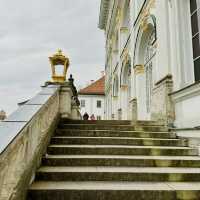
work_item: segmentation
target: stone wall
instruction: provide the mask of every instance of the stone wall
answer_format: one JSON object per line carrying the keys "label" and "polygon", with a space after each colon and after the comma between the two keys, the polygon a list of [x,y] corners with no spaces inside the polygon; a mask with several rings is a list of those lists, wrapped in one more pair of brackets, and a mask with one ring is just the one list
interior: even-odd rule
{"label": "stone wall", "polygon": [[173,124],[175,118],[174,107],[171,96],[169,95],[173,90],[173,85],[172,76],[170,75],[168,75],[156,83],[154,89],[153,88],[152,102],[151,119],[157,121],[165,123],[166,125],[170,125]]}
{"label": "stone wall", "polygon": [[47,146],[54,131],[61,114],[70,114],[66,117],[78,118],[78,105],[76,108],[76,113],[73,106],[71,106],[73,97],[73,92],[71,92],[69,84],[64,86],[51,84],[47,84],[43,87],[41,92],[21,106],[4,121],[0,123],[0,195],[0,200],[25,200],[27,190],[34,177],[36,169],[40,166],[42,156],[45,154]]}

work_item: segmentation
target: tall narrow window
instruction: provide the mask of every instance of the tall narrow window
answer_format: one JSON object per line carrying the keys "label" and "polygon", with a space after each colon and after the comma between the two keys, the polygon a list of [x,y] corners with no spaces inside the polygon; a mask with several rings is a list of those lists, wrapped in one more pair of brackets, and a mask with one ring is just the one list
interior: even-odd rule
{"label": "tall narrow window", "polygon": [[192,30],[192,34],[193,50],[194,68],[195,77],[195,81],[200,81],[200,0],[190,0],[191,16]]}
{"label": "tall narrow window", "polygon": [[101,108],[101,101],[99,100],[97,100],[97,108]]}
{"label": "tall narrow window", "polygon": [[81,102],[80,103],[82,108],[85,107],[85,100],[81,100]]}
{"label": "tall narrow window", "polygon": [[156,50],[154,46],[155,39],[156,37],[155,35],[156,33],[154,28],[151,33],[149,35],[146,47],[145,56],[145,66],[144,64],[146,75],[146,104],[147,112],[150,113],[151,103],[152,97],[153,81],[152,76],[153,60],[155,56],[156,52]]}

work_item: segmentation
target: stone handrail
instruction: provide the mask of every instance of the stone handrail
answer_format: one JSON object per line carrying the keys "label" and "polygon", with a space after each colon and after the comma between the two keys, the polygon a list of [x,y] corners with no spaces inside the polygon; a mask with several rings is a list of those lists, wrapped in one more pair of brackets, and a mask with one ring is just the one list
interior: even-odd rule
{"label": "stone handrail", "polygon": [[26,196],[26,192],[31,182],[34,178],[35,172],[41,162],[41,159],[45,152],[50,139],[59,119],[59,115],[65,116],[66,112],[69,118],[78,118],[78,116],[70,116],[70,114],[75,113],[72,105],[72,93],[69,85],[62,86],[58,85],[47,85],[41,89],[43,90],[19,108],[4,121],[0,123],[0,195],[0,200],[24,200]]}

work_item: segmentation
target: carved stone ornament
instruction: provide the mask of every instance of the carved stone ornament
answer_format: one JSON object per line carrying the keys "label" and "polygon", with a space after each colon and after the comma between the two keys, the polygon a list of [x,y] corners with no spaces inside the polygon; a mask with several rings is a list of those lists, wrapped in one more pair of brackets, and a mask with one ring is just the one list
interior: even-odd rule
{"label": "carved stone ornament", "polygon": [[151,9],[155,7],[155,0],[150,0],[146,7],[144,8],[141,14],[141,22],[140,26],[144,32],[147,30],[148,26],[148,17],[149,19]]}
{"label": "carved stone ornament", "polygon": [[134,68],[134,70],[136,75],[139,74],[143,74],[145,72],[144,65],[136,65]]}

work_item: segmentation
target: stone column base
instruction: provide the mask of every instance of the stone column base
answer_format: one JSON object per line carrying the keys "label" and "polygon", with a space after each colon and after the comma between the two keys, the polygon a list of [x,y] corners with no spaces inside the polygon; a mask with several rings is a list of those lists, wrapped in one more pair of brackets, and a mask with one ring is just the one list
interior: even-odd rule
{"label": "stone column base", "polygon": [[131,107],[131,111],[132,117],[131,122],[132,120],[132,124],[136,124],[138,119],[137,103],[137,98],[135,98],[130,101]]}
{"label": "stone column base", "polygon": [[122,120],[122,109],[120,109],[122,108],[118,109],[118,120]]}
{"label": "stone column base", "polygon": [[79,106],[73,105],[72,104],[71,118],[72,119],[77,120],[81,120],[81,115],[79,110]]}

